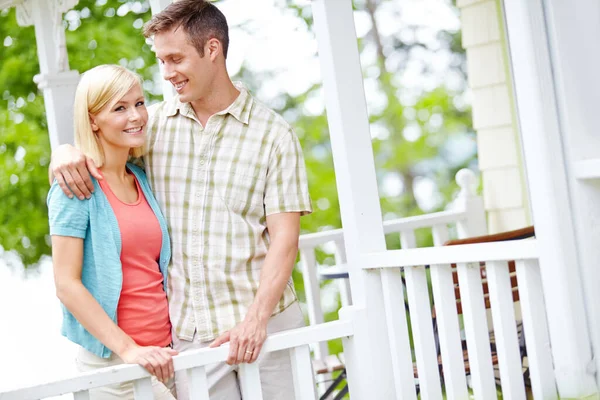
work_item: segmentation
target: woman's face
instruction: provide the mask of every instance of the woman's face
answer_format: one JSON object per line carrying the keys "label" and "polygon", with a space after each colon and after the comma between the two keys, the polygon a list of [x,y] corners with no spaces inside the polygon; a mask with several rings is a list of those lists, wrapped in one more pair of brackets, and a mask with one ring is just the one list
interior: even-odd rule
{"label": "woman's face", "polygon": [[109,151],[112,149],[128,149],[143,146],[146,138],[146,125],[148,118],[148,114],[146,109],[142,90],[139,84],[135,84],[122,98],[116,98],[112,100],[99,112],[95,115],[91,115],[92,124],[92,128],[99,138],[101,144],[105,151]]}

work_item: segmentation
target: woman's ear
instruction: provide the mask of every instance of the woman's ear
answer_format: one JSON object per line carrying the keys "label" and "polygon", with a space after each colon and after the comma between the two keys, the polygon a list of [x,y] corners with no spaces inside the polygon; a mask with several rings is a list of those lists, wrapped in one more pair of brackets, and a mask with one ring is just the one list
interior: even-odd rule
{"label": "woman's ear", "polygon": [[96,133],[99,129],[98,125],[97,124],[93,115],[89,113],[88,113],[90,124],[91,127],[93,132]]}

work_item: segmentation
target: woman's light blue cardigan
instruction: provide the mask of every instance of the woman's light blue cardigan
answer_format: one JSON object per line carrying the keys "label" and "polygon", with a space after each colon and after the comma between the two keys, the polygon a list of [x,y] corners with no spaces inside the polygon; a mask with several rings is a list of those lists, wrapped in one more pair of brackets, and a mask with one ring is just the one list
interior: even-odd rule
{"label": "woman's light blue cardigan", "polygon": [[[121,247],[121,237],[118,222],[111,206],[96,179],[92,178],[94,186],[94,192],[89,200],[69,199],[55,181],[48,194],[47,201],[49,214],[50,234],[55,235],[83,238],[83,261],[81,277],[82,282],[112,320],[117,323],[116,311],[122,286],[122,267],[120,259]],[[165,292],[167,281],[167,269],[171,255],[170,242],[167,225],[143,170],[128,162],[127,167],[136,177],[145,197],[157,218],[162,232],[162,244],[160,253],[159,266],[163,276],[163,281]],[[70,340],[102,358],[110,357],[111,351],[85,329],[63,305],[63,317],[62,334]],[[142,236],[139,240],[145,240]]]}

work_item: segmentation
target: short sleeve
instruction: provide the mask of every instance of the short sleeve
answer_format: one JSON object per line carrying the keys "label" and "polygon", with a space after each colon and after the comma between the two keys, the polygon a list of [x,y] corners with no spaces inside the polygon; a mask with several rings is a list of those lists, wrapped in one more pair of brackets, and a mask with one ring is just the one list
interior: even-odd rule
{"label": "short sleeve", "polygon": [[312,209],[308,188],[307,178],[305,165],[301,147],[298,138],[291,129],[279,141],[276,145],[270,157],[268,169],[264,202],[266,215],[285,212],[300,212],[302,216],[311,213]]}
{"label": "short sleeve", "polygon": [[86,233],[89,223],[89,200],[80,200],[75,197],[71,199],[65,195],[59,185],[55,182],[51,187],[47,197],[47,201],[50,231],[50,235],[75,237],[85,239]]}
{"label": "short sleeve", "polygon": [[[145,149],[144,154],[147,154],[151,152],[156,142],[159,127],[161,126],[161,114],[165,118],[163,111],[167,104],[166,100],[161,102],[155,103],[147,107],[148,115],[149,117],[147,122],[146,133],[147,136],[145,145]],[[142,169],[146,169],[144,167],[140,166]]]}

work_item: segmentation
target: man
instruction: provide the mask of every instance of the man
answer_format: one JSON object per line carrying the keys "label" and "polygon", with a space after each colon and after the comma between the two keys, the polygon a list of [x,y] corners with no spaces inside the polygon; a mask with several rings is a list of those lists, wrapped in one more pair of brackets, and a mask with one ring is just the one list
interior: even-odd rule
{"label": "man", "polygon": [[[287,123],[278,115],[254,99],[242,85],[232,83],[227,73],[228,27],[224,15],[210,2],[199,0],[180,0],[168,6],[144,27],[145,37],[153,37],[156,55],[163,67],[164,78],[172,83],[177,93],[176,99],[149,107],[148,150],[143,159],[148,176],[171,230],[173,256],[168,275],[168,292],[175,350],[182,351],[230,343],[228,362],[208,367],[211,399],[241,399],[237,372],[239,363],[259,362],[264,398],[276,400],[293,398],[293,382],[288,351],[259,355],[267,334],[303,326],[304,322],[291,281],[291,274],[297,252],[300,216],[311,212],[303,157],[297,137]],[[52,172],[68,195],[72,192],[79,197],[88,196],[92,187],[88,172],[100,179],[95,166],[73,147],[65,145],[54,153]],[[180,400],[187,398],[187,383],[183,374],[175,379]]]}

